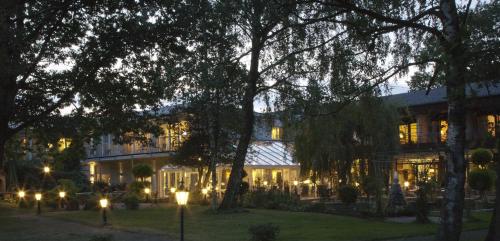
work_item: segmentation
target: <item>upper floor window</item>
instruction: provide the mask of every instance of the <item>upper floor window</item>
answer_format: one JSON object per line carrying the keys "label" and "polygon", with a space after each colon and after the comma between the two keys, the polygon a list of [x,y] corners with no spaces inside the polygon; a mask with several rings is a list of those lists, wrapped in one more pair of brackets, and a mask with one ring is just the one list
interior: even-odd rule
{"label": "upper floor window", "polygon": [[283,133],[283,129],[280,127],[272,127],[272,131],[271,136],[272,140],[281,140],[282,138]]}
{"label": "upper floor window", "polygon": [[407,123],[409,124],[405,124],[399,125],[399,134],[400,144],[412,144],[417,143],[418,136],[417,135],[417,123]]}
{"label": "upper floor window", "polygon": [[445,143],[447,139],[448,124],[446,120],[440,120],[439,122],[439,126],[440,142]]}
{"label": "upper floor window", "polygon": [[496,128],[497,125],[500,124],[500,115],[488,115],[487,118],[487,130],[490,135],[494,137],[495,136]]}

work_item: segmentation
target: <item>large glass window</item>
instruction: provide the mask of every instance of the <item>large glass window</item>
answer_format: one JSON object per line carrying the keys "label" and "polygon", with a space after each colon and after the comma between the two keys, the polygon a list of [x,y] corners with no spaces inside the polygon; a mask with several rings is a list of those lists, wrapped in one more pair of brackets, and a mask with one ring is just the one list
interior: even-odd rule
{"label": "large glass window", "polygon": [[282,138],[283,133],[283,129],[280,127],[274,127],[272,128],[272,132],[271,134],[272,140],[281,140]]}
{"label": "large glass window", "polygon": [[447,139],[447,137],[448,125],[446,120],[440,120],[439,128],[440,140],[443,143],[445,143]]}
{"label": "large glass window", "polygon": [[404,124],[399,126],[399,134],[400,144],[412,144],[417,143],[418,139],[418,135],[417,134],[418,132],[417,127],[417,123],[410,123],[408,124]]}
{"label": "large glass window", "polygon": [[487,118],[487,130],[490,135],[494,137],[495,135],[496,130],[496,126],[497,126],[500,120],[500,116],[496,115],[488,115]]}

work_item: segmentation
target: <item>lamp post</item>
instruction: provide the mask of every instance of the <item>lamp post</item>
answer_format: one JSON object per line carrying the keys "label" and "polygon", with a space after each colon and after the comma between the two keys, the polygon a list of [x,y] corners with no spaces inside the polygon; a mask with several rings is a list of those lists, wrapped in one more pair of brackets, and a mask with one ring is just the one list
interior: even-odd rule
{"label": "lamp post", "polygon": [[106,209],[109,203],[108,204],[108,199],[104,198],[100,199],[100,203],[99,201],[102,211],[102,217],[103,225],[107,225],[107,220]]}
{"label": "lamp post", "polygon": [[208,193],[208,189],[207,188],[203,188],[201,191],[203,195],[204,201],[206,201]]}
{"label": "lamp post", "polygon": [[59,194],[59,208],[62,209],[63,207],[63,202],[66,195],[66,192],[64,191],[60,191]]}
{"label": "lamp post", "polygon": [[146,188],[145,186],[144,191],[146,198],[146,202],[149,202],[149,196],[151,192],[151,189],[147,187]]}
{"label": "lamp post", "polygon": [[180,207],[180,219],[181,217],[180,224],[180,240],[183,241],[184,241],[184,208],[187,204],[189,195],[189,192],[185,191],[183,185],[182,181],[181,183],[181,186],[177,192],[175,194],[176,199],[177,203]]}
{"label": "lamp post", "polygon": [[24,199],[25,197],[25,192],[22,190],[21,189],[18,193],[18,197],[21,199]]}
{"label": "lamp post", "polygon": [[35,198],[37,202],[37,215],[40,215],[41,213],[41,202],[40,204],[42,197],[42,193],[36,193],[35,196]]}
{"label": "lamp post", "polygon": [[46,174],[50,174],[51,169],[50,168],[49,166],[44,166],[43,168],[43,172]]}

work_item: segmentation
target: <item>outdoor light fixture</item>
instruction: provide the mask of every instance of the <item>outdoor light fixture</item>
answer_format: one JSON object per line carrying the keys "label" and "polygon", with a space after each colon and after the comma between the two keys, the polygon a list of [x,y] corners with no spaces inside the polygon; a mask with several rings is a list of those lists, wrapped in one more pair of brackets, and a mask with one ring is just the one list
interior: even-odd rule
{"label": "outdoor light fixture", "polygon": [[409,187],[410,183],[407,181],[404,182],[404,186],[407,190]]}
{"label": "outdoor light fixture", "polygon": [[99,201],[102,211],[102,217],[103,225],[107,225],[107,223],[106,208],[107,208],[109,203],[108,204],[108,199],[104,198],[103,198]]}
{"label": "outdoor light fixture", "polygon": [[300,183],[296,180],[294,182],[293,180],[293,185],[296,186]]}
{"label": "outdoor light fixture", "polygon": [[355,182],[355,185],[357,188],[360,184],[357,182]]}
{"label": "outdoor light fixture", "polygon": [[151,189],[147,187],[144,188],[144,192],[146,195],[146,202],[149,202],[149,196],[151,192]]}
{"label": "outdoor light fixture", "polygon": [[63,199],[65,198],[66,194],[66,192],[64,191],[60,191],[59,194],[60,199],[59,200],[59,208],[62,209],[63,207]]}
{"label": "outdoor light fixture", "polygon": [[61,199],[65,198],[66,194],[66,192],[62,191],[59,192],[59,196]]}
{"label": "outdoor light fixture", "polygon": [[269,185],[268,184],[268,181],[264,181],[263,184],[265,186]]}
{"label": "outdoor light fixture", "polygon": [[171,193],[175,193],[176,192],[176,188],[175,187],[171,187],[170,190]]}
{"label": "outdoor light fixture", "polygon": [[185,191],[184,188],[183,182],[181,182],[181,185],[179,189],[175,194],[176,199],[177,203],[180,207],[180,215],[181,219],[180,226],[180,232],[181,232],[180,236],[180,240],[183,241],[184,241],[184,207],[187,205],[189,196],[189,192]]}
{"label": "outdoor light fixture", "polygon": [[202,190],[202,194],[205,195],[209,194],[208,193],[208,189],[207,188],[203,188]]}
{"label": "outdoor light fixture", "polygon": [[302,183],[306,184],[310,184],[311,181],[308,179],[307,179]]}
{"label": "outdoor light fixture", "polygon": [[22,199],[25,197],[25,192],[21,190],[18,192],[18,197]]}
{"label": "outdoor light fixture", "polygon": [[37,215],[40,215],[41,213],[41,205],[40,203],[42,198],[42,194],[41,193],[37,193],[36,192],[35,197],[37,204]]}
{"label": "outdoor light fixture", "polygon": [[43,171],[45,174],[49,174],[50,172],[51,171],[49,166],[45,166],[43,167]]}

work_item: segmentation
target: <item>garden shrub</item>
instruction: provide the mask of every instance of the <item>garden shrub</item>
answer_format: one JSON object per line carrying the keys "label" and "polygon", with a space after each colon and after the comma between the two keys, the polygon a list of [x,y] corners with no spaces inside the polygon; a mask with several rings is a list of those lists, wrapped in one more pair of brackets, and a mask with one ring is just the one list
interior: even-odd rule
{"label": "garden shrub", "polygon": [[383,188],[383,183],[381,179],[381,178],[376,177],[372,176],[366,176],[362,179],[361,184],[362,191],[367,195],[368,200],[369,198],[370,200],[370,196],[374,196],[378,193],[376,192],[381,192],[382,186]]}
{"label": "garden shrub", "polygon": [[100,193],[108,193],[109,191],[109,184],[106,182],[100,181],[96,181],[95,183],[94,181],[93,187],[94,191]]}
{"label": "garden shrub", "polygon": [[482,197],[485,198],[484,193],[492,188],[494,183],[494,175],[491,171],[484,169],[475,169],[469,173],[468,178],[467,180],[469,185],[471,188],[480,192]]}
{"label": "garden shrub", "polygon": [[249,232],[251,236],[250,241],[273,241],[277,240],[278,235],[280,231],[280,227],[271,223],[267,224],[253,225],[249,228]]}
{"label": "garden shrub", "polygon": [[126,191],[127,187],[127,184],[125,183],[121,183],[117,184],[114,184],[110,186],[110,190],[113,192],[114,191]]}
{"label": "garden shrub", "polygon": [[20,199],[18,203],[18,207],[21,208],[32,208],[34,205],[34,201],[26,198],[22,198],[24,199]]}
{"label": "garden shrub", "polygon": [[244,195],[243,202],[243,207],[256,208],[279,209],[284,210],[295,209],[299,202],[298,196],[283,193],[278,190],[271,190],[267,191],[263,189],[258,189],[248,193]]}
{"label": "garden shrub", "polygon": [[99,208],[98,201],[96,196],[88,196],[84,201],[83,209],[86,210],[99,210]]}
{"label": "garden shrub", "polygon": [[341,186],[338,190],[338,194],[339,198],[342,202],[343,203],[348,205],[353,204],[357,201],[358,194],[358,190],[356,187],[349,185],[343,185],[345,186]]}
{"label": "garden shrub", "polygon": [[327,185],[318,185],[318,194],[320,197],[320,199],[325,200],[330,198],[330,189],[328,189]]}
{"label": "garden shrub", "polygon": [[73,180],[69,179],[59,179],[58,182],[57,191],[61,191],[62,190],[66,192],[67,196],[72,195],[73,195],[79,191],[79,189]]}
{"label": "garden shrub", "polygon": [[309,212],[324,213],[326,210],[326,206],[324,202],[317,202],[315,203],[311,203],[303,206],[302,211]]}
{"label": "garden shrub", "polygon": [[124,206],[125,204],[126,209],[131,210],[137,210],[139,207],[140,200],[136,193],[129,193],[128,194],[124,196],[123,200]]}
{"label": "garden shrub", "polygon": [[79,203],[77,199],[75,198],[68,198],[65,203],[65,209],[68,211],[74,211],[79,210]]}
{"label": "garden shrub", "polygon": [[487,149],[483,148],[478,148],[474,150],[473,149],[471,156],[471,161],[475,164],[479,166],[483,167],[487,164],[492,161],[493,157],[493,155],[491,151]]}
{"label": "garden shrub", "polygon": [[141,194],[146,186],[149,186],[149,182],[134,181],[128,185],[128,191],[134,193],[138,195]]}
{"label": "garden shrub", "polygon": [[429,223],[430,221],[428,217],[429,216],[430,208],[427,197],[429,191],[428,187],[423,186],[419,186],[421,187],[416,191],[417,198],[415,203],[416,221],[419,223]]}
{"label": "garden shrub", "polygon": [[134,176],[135,177],[141,179],[142,182],[144,182],[144,179],[152,176],[154,171],[153,171],[152,167],[147,164],[146,164],[140,163],[142,164],[138,164],[133,167],[132,172]]}

